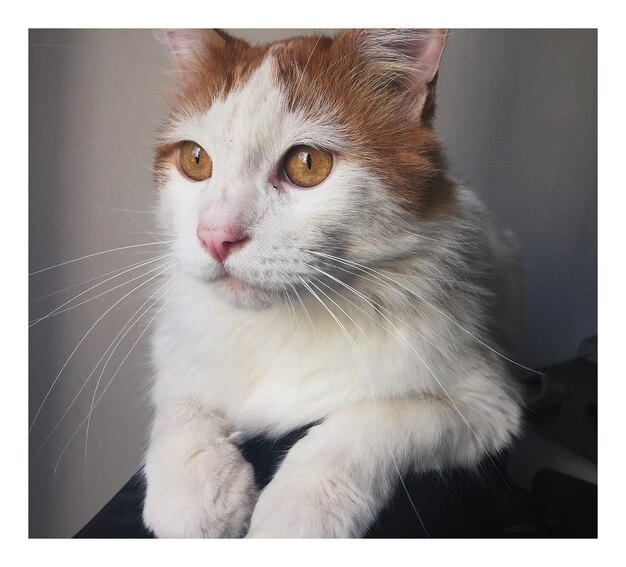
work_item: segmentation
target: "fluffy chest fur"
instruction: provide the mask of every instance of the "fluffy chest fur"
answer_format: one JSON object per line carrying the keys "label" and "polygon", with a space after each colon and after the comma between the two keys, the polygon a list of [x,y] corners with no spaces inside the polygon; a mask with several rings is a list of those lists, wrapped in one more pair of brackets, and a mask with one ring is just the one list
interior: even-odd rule
{"label": "fluffy chest fur", "polygon": [[[153,352],[161,378],[156,384],[155,397],[158,404],[177,399],[186,393],[228,416],[238,428],[251,433],[266,431],[278,433],[318,420],[345,405],[379,396],[400,395],[426,388],[431,382],[415,356],[411,357],[409,344],[413,344],[429,360],[431,348],[426,341],[417,341],[412,331],[397,321],[392,325],[370,309],[367,317],[345,302],[342,319],[337,321],[323,308],[310,305],[305,309],[294,300],[293,307],[281,307],[254,314],[237,310],[199,287],[197,283],[188,281],[170,302],[154,337]],[[339,309],[318,291],[330,308]]]}

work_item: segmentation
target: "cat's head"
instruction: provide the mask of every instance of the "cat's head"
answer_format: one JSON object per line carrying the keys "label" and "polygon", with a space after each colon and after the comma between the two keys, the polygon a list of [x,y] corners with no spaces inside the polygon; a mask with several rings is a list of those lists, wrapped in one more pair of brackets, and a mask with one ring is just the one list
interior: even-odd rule
{"label": "cat's head", "polygon": [[346,30],[334,38],[319,36],[293,39],[256,47],[219,31],[171,30],[164,34],[176,61],[182,87],[158,142],[155,171],[160,198],[160,219],[173,235],[176,255],[183,270],[221,291],[226,299],[241,307],[258,308],[283,300],[294,288],[303,289],[321,275],[319,269],[332,274],[333,257],[374,266],[415,252],[415,231],[431,218],[444,215],[453,207],[453,190],[441,171],[441,151],[431,126],[435,82],[446,39],[445,30]]}

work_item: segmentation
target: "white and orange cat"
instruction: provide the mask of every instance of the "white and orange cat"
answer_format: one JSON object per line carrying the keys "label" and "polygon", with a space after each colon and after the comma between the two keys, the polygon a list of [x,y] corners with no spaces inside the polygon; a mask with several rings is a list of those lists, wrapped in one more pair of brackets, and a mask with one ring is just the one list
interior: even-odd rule
{"label": "white and orange cat", "polygon": [[[180,92],[159,139],[155,170],[159,194],[159,219],[165,231],[174,235],[173,251],[181,271],[159,315],[151,347],[156,379],[152,393],[155,415],[145,465],[147,488],[143,521],[158,537],[356,537],[363,535],[406,473],[470,466],[505,447],[520,428],[520,400],[505,361],[495,350],[515,324],[515,263],[507,245],[494,228],[476,195],[447,178],[441,148],[432,128],[435,83],[446,40],[445,30],[347,30],[334,37],[299,38],[254,47],[221,31],[174,30],[164,33],[180,72]],[[290,449],[269,485],[259,494],[250,465],[238,450],[241,439],[260,434],[277,436],[313,422],[307,434]]]}

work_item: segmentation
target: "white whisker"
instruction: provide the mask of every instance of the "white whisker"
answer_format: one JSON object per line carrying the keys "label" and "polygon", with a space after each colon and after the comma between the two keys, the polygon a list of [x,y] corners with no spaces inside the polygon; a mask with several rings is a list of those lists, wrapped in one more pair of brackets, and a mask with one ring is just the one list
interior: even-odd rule
{"label": "white whisker", "polygon": [[310,323],[312,329],[315,335],[319,338],[319,336],[315,327],[308,311],[305,305],[297,291],[297,290],[293,284],[289,284],[289,285],[293,291],[300,303]]}
{"label": "white whisker", "polygon": [[290,320],[295,329],[298,323],[297,318],[293,305],[285,288],[281,289],[281,290],[285,303],[290,306],[289,314]]}
{"label": "white whisker", "polygon": [[288,301],[296,323],[296,329],[300,328],[299,327],[299,320],[293,303],[288,291],[286,291],[286,296]]}
{"label": "white whisker", "polygon": [[59,294],[74,288],[91,282],[110,275],[121,272],[126,269],[136,267],[140,267],[138,266],[147,260],[140,260],[138,262],[112,270],[109,272],[96,276],[77,284],[74,284],[65,288],[43,295],[29,301],[32,303],[39,301],[51,296]]}
{"label": "white whisker", "polygon": [[154,211],[137,210],[131,209],[127,209],[111,207],[103,206],[101,208],[106,210],[122,212],[129,213],[135,213],[144,214],[155,215]]}
{"label": "white whisker", "polygon": [[45,403],[64,370],[69,363],[80,346],[91,332],[104,317],[113,309],[126,298],[139,289],[172,267],[175,263],[175,261],[171,261],[164,269],[140,284],[127,293],[119,299],[102,314],[88,330],[79,341],[65,362],[49,388],[34,416],[33,420],[29,428],[29,434],[30,434]]}
{"label": "white whisker", "polygon": [[[78,398],[105,357],[114,346],[117,340],[116,349],[124,337],[118,341],[118,339],[128,327],[139,312],[150,302],[163,286],[161,286],[156,292],[151,295],[129,319],[127,322],[117,334],[113,340],[104,352],[90,373],[87,377],[63,414],[56,423],[31,460],[31,465],[44,448],[51,437],[60,425],[75,403]],[[140,318],[157,302],[159,298],[141,314]],[[166,285],[176,276],[172,276],[164,285]],[[139,320],[137,319],[133,325]]]}
{"label": "white whisker", "polygon": [[166,258],[172,255],[171,253],[159,257],[144,261],[102,281],[81,292],[77,295],[56,308],[43,317],[30,321],[29,328],[55,315],[57,315],[84,304],[111,292],[159,269],[160,266],[122,283],[99,294],[66,309],[61,309],[71,303],[83,295],[107,282],[127,273],[152,263]]}
{"label": "white whisker", "polygon": [[161,240],[152,232],[147,229],[136,219],[131,211],[127,211],[128,216],[129,216],[134,223],[147,234],[153,237],[156,241],[160,242]]}
{"label": "white whisker", "polygon": [[30,276],[34,275],[79,261],[100,255],[113,252],[140,247],[164,244],[168,244],[175,241],[175,239],[170,240],[148,243],[129,245],[111,249],[98,252],[70,260],[51,266],[34,271],[28,274]]}
{"label": "white whisker", "polygon": [[[94,404],[94,408],[98,406],[99,403],[113,381],[119,370],[127,358],[133,350],[147,330],[165,306],[168,300],[165,300],[163,304],[148,323],[131,348],[126,356],[118,367],[116,371],[105,387],[100,395]],[[62,450],[56,462],[53,474],[56,476],[56,472],[64,454],[71,442],[82,428],[87,421],[88,417],[86,416],[76,429]],[[181,276],[181,281],[184,276]]]}
{"label": "white whisker", "polygon": [[[321,289],[316,285],[312,282],[308,282],[312,285],[339,309],[354,325],[363,335],[368,341],[374,350],[376,350],[376,346],[362,328],[356,323],[352,317]],[[313,278],[319,283],[321,283],[317,278]]]}
{"label": "white whisker", "polygon": [[[170,285],[170,287],[166,289],[154,300],[152,304],[143,311],[128,328],[120,338],[115,346],[111,351],[105,363],[102,368],[96,383],[93,394],[88,415],[85,439],[84,464],[84,469],[86,472],[87,458],[87,451],[91,417],[95,404],[95,400],[98,389],[105,371],[114,353],[121,344],[126,336],[131,330],[144,316],[149,310],[161,300],[164,296],[183,276],[179,275],[176,282],[177,274],[170,278],[161,286],[152,295],[135,313],[131,318],[131,321],[147,303],[164,288]],[[124,360],[129,356],[127,355]]]}

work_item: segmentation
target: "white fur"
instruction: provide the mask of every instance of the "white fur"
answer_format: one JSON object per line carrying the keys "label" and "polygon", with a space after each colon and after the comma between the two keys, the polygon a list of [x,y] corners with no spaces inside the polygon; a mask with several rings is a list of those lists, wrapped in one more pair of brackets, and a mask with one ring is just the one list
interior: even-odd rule
{"label": "white fur", "polygon": [[145,466],[145,474],[149,479],[144,510],[144,520],[147,526],[161,537],[235,537],[243,535],[255,502],[256,492],[252,467],[243,459],[237,447],[238,436],[229,432],[222,418],[211,413],[189,399],[184,404],[172,405],[169,410],[160,412],[154,422],[151,439],[150,451]]}
{"label": "white fur", "polygon": [[[293,189],[275,170],[286,150],[296,143],[316,143],[333,152],[346,143],[344,135],[329,119],[306,120],[302,114],[287,111],[285,99],[272,77],[269,57],[244,86],[215,103],[203,114],[187,116],[170,132],[171,140],[194,140],[203,146],[214,161],[214,175],[204,183],[192,182],[173,169],[162,193],[160,219],[176,238],[174,249],[185,279],[166,303],[153,338],[155,424],[146,461],[146,524],[159,536],[235,536],[245,531],[251,516],[250,537],[346,537],[363,535],[405,472],[473,465],[486,454],[502,449],[519,428],[519,402],[502,361],[489,347],[498,306],[506,302],[498,266],[510,261],[477,198],[466,189],[459,192],[457,218],[419,223],[402,209],[380,181],[354,163],[338,159],[329,178],[311,190]],[[231,441],[231,435],[277,434],[320,421],[295,445],[256,504],[250,468]],[[251,241],[220,266],[201,248],[195,233],[199,221],[210,223],[241,222],[250,228]],[[329,253],[350,263],[328,265]],[[227,274],[237,279],[235,288],[220,278]],[[339,285],[332,277],[348,282],[356,292]],[[217,491],[221,496],[219,507],[212,503]],[[377,310],[362,298],[367,297],[381,307]],[[359,272],[357,264],[376,270]]]}

